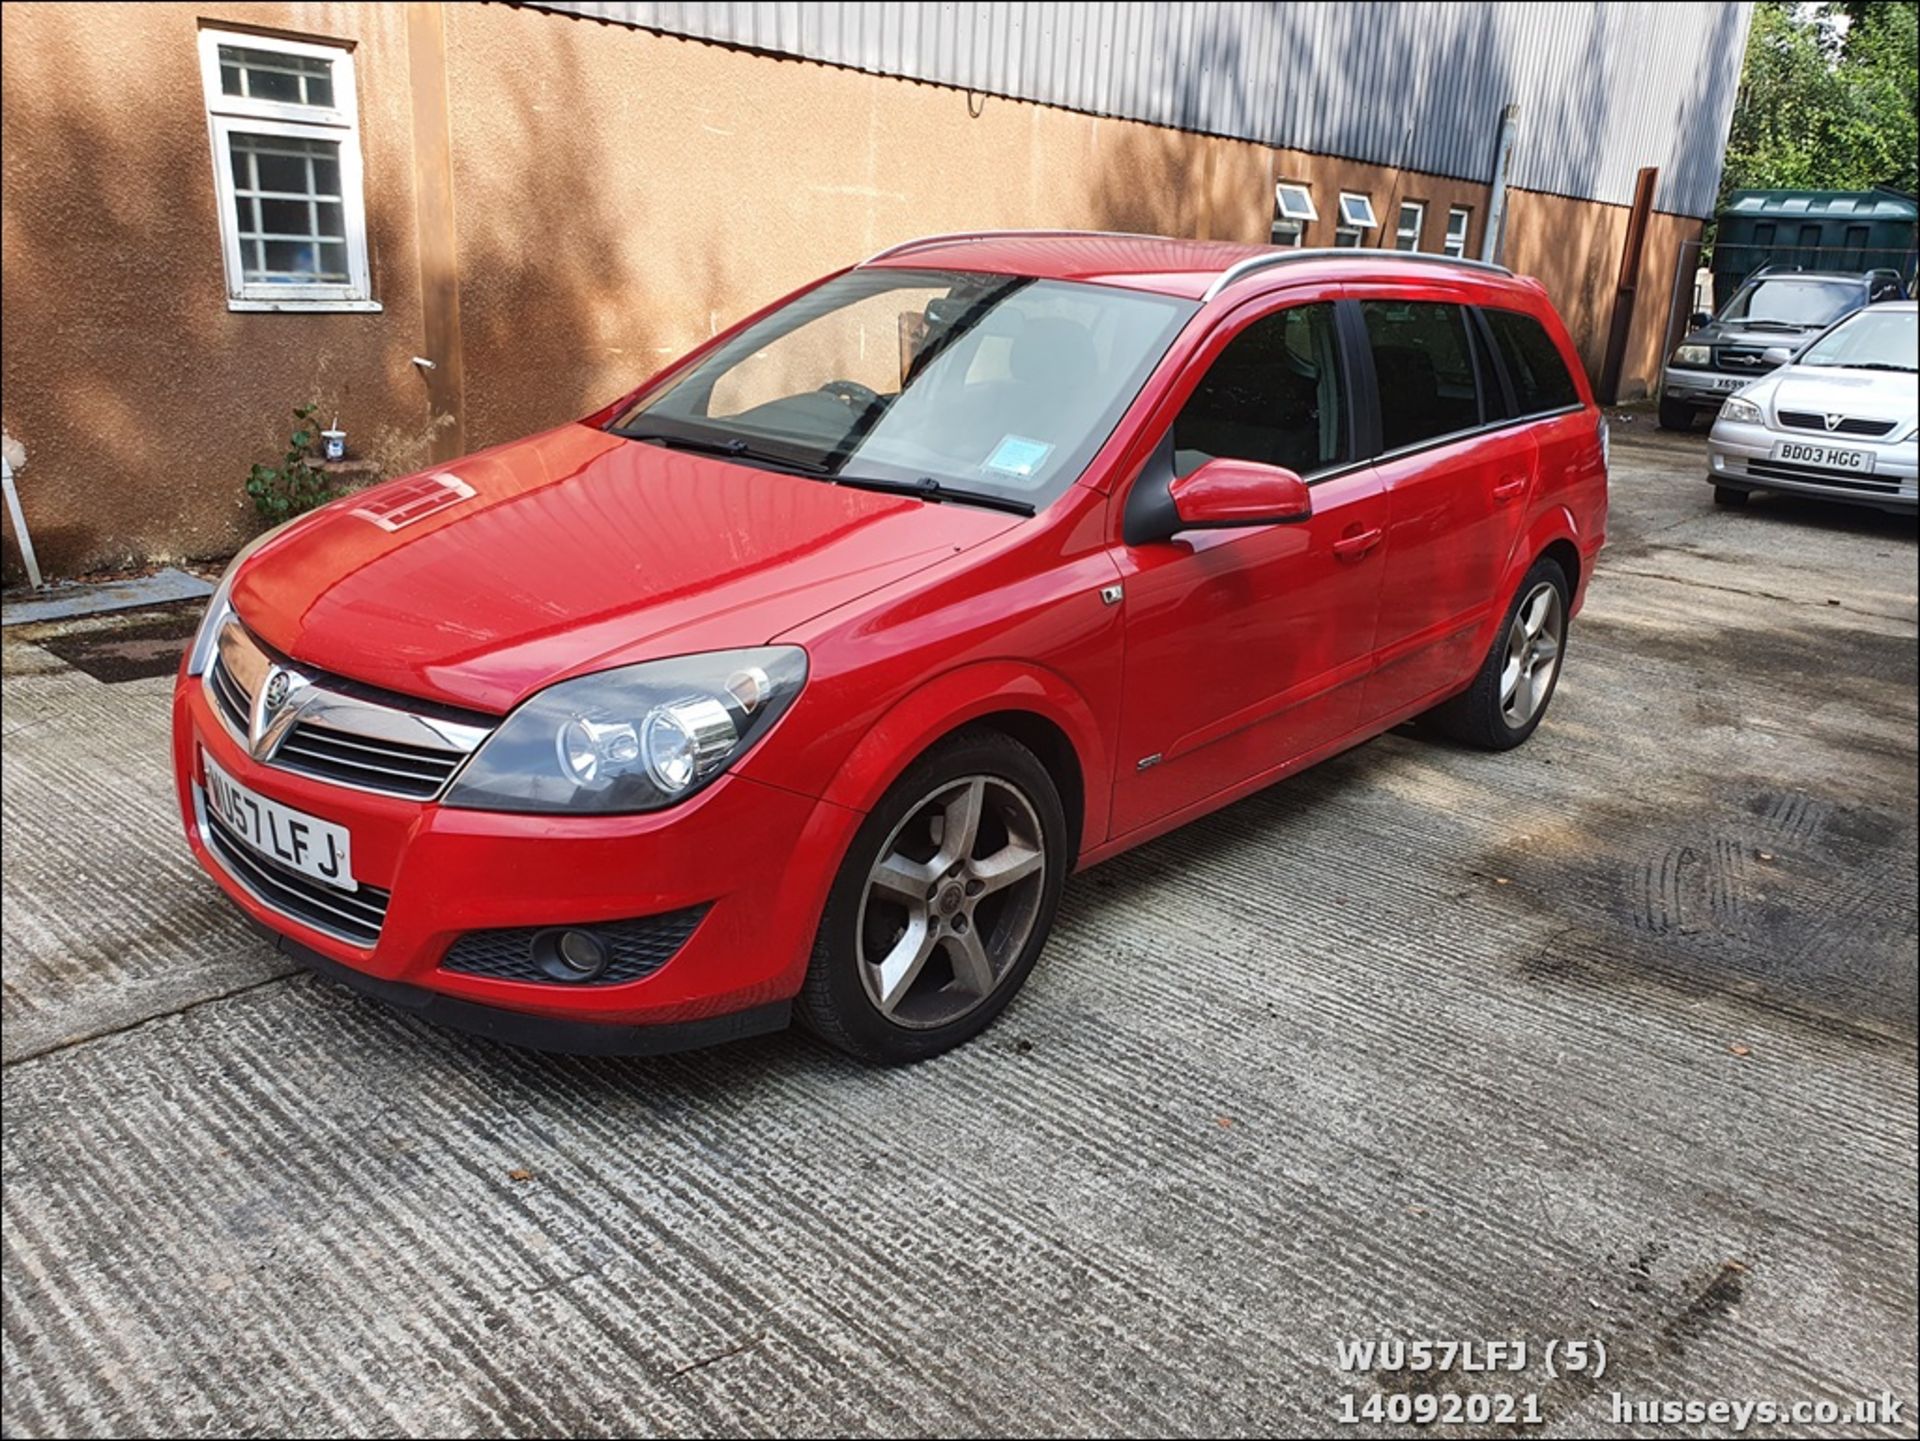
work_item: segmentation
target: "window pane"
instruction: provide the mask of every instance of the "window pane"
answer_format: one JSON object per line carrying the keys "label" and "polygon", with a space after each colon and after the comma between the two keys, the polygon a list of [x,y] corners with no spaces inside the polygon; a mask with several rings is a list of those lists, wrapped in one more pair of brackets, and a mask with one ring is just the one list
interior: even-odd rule
{"label": "window pane", "polygon": [[1424,218],[1424,206],[1414,203],[1403,203],[1400,209],[1395,242],[1396,248],[1403,251],[1413,251],[1418,250]]}
{"label": "window pane", "polygon": [[1578,392],[1557,347],[1537,319],[1520,313],[1501,310],[1488,310],[1484,312],[1513,385],[1522,415],[1553,410],[1578,403]]}
{"label": "window pane", "polygon": [[1361,232],[1357,230],[1348,228],[1342,228],[1335,231],[1335,248],[1359,248],[1361,241]]}
{"label": "window pane", "polygon": [[1317,212],[1312,202],[1310,193],[1306,186],[1282,183],[1276,186],[1278,212],[1281,217],[1293,220],[1310,221],[1317,218]]}
{"label": "window pane", "polygon": [[[262,199],[258,201],[259,227],[262,233],[281,236],[305,237],[313,232],[308,202],[303,201]],[[246,223],[243,217],[243,231]]]}
{"label": "window pane", "polygon": [[333,103],[332,60],[230,45],[219,46],[222,91],[226,94],[280,103],[331,107]]}
{"label": "window pane", "polygon": [[230,161],[236,184],[236,215],[241,245],[243,280],[248,283],[290,284],[307,283],[342,284],[348,282],[344,206],[337,197],[340,141],[234,133],[230,137]]}
{"label": "window pane", "polygon": [[1296,307],[1256,320],[1232,340],[1212,365],[1174,422],[1175,469],[1184,476],[1211,458],[1228,457],[1281,466],[1309,475],[1345,460],[1345,411],[1341,391],[1334,309],[1328,302]]}
{"label": "window pane", "polygon": [[346,283],[345,245],[336,242],[318,243],[303,241],[269,241],[260,246],[264,256],[264,272],[246,277],[251,281],[302,283]]}
{"label": "window pane", "polygon": [[1481,414],[1472,352],[1463,308],[1449,303],[1361,301],[1378,381],[1384,449],[1392,450],[1479,425]]}

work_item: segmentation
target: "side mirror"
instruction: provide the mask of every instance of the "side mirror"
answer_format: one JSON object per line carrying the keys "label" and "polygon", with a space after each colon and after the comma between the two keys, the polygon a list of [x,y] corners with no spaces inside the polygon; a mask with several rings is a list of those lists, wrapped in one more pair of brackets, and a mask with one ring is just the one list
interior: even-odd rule
{"label": "side mirror", "polygon": [[1312,513],[1312,493],[1297,473],[1281,467],[1227,458],[1210,459],[1188,475],[1175,477],[1168,488],[1182,529],[1246,527],[1308,520]]}
{"label": "side mirror", "polygon": [[1763,362],[1771,366],[1779,366],[1791,363],[1794,358],[1794,352],[1789,348],[1782,346],[1774,346],[1764,349],[1762,356]]}
{"label": "side mirror", "polygon": [[1694,311],[1690,318],[1689,327],[1696,330],[1708,325],[1712,319],[1710,312],[1704,310]]}

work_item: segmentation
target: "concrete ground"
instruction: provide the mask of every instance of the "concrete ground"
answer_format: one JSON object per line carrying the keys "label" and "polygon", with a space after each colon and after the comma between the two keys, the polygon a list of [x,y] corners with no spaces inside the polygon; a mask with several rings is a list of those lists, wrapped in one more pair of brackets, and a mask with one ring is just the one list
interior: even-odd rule
{"label": "concrete ground", "polygon": [[[962,1052],[907,1071],[867,1071],[794,1035],[652,1062],[540,1058],[432,1030],[293,971],[251,936],[185,856],[166,779],[166,665],[184,622],[159,612],[5,635],[4,1430],[10,1437],[82,1433],[1324,1432],[1348,1404],[1532,1392],[1549,1435],[1607,1432],[1622,1401],[1901,1399],[1900,1421],[1829,1432],[1916,1434],[1916,539],[1911,522],[1805,503],[1716,512],[1701,481],[1704,441],[1616,421],[1615,529],[1549,720],[1527,748],[1491,757],[1396,733],[1075,880],[1042,965],[999,1025]],[[1524,1374],[1415,1377],[1339,1369],[1338,1343],[1387,1336],[1532,1342]],[[1581,1337],[1605,1343],[1606,1375],[1548,1377],[1540,1346]]]}

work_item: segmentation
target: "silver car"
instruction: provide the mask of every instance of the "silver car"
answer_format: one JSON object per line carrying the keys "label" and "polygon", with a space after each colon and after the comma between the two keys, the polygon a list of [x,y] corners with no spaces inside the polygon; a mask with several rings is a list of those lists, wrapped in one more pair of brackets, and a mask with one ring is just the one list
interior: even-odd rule
{"label": "silver car", "polygon": [[1912,515],[1920,504],[1920,447],[1916,427],[1920,422],[1920,309],[1913,300],[1870,305],[1833,325],[1792,359],[1782,352],[1780,367],[1727,399],[1710,434],[1708,475],[1717,504],[1744,504],[1753,490],[1805,493]]}

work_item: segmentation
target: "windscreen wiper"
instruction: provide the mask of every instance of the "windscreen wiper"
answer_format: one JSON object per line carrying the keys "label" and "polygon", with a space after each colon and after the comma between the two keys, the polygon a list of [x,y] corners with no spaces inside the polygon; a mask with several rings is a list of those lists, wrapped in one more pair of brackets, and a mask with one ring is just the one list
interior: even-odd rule
{"label": "windscreen wiper", "polygon": [[1032,502],[988,492],[953,486],[927,476],[911,481],[844,475],[827,476],[832,484],[874,492],[910,496],[931,502],[954,501],[1031,517],[1036,513]]}
{"label": "windscreen wiper", "polygon": [[667,448],[720,456],[810,475],[827,475],[830,468],[824,463],[805,460],[782,453],[757,448],[739,437],[708,438],[666,433],[621,429],[614,432],[626,438]]}

